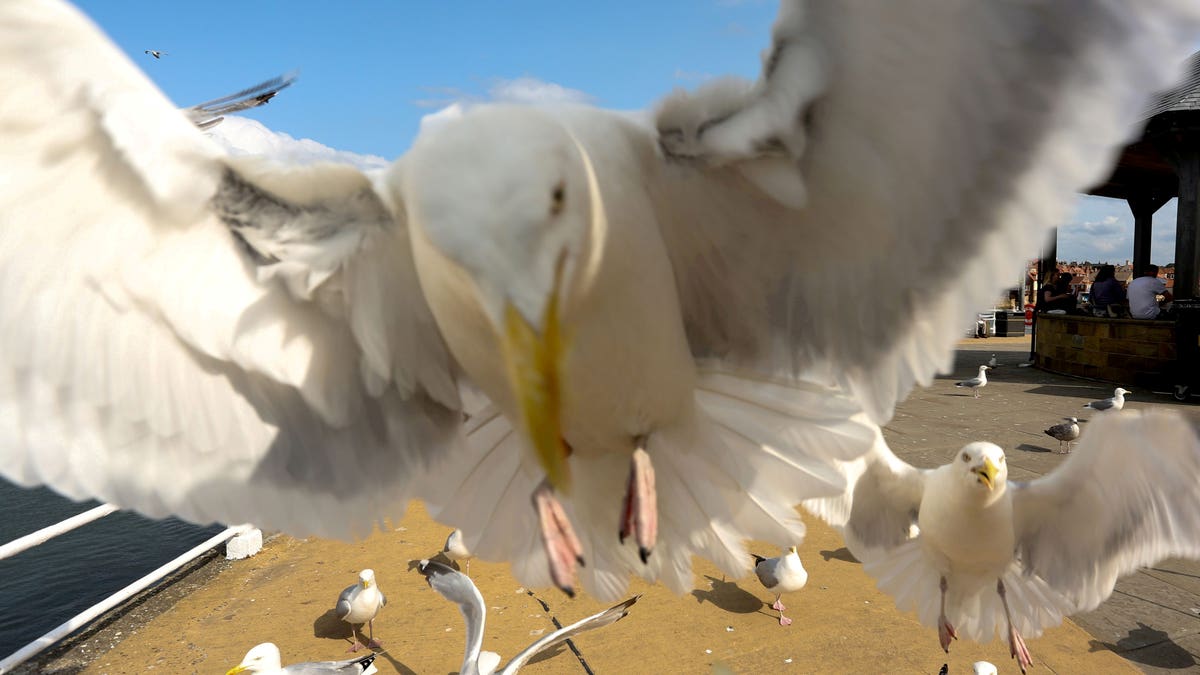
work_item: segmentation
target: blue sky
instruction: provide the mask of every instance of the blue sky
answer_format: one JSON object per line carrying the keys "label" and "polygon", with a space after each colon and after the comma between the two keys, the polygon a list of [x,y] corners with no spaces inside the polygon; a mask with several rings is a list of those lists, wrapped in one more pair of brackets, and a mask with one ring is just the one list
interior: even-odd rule
{"label": "blue sky", "polygon": [[[512,97],[574,98],[608,108],[628,110],[647,108],[675,86],[692,87],[711,75],[756,76],[778,2],[767,0],[655,0],[648,2],[495,1],[445,2],[206,2],[202,6],[147,0],[85,0],[77,3],[175,102],[184,105],[215,98],[282,73],[299,70],[300,80],[271,104],[249,114],[272,129],[339,149],[394,158],[408,149],[422,117],[456,101]],[[1120,262],[1132,257],[1132,217],[1123,201],[1082,197],[1077,210],[1060,229],[1059,259]],[[1174,201],[1157,213],[1151,260],[1161,264],[1174,259]],[[169,53],[158,61],[142,53],[149,48]]]}

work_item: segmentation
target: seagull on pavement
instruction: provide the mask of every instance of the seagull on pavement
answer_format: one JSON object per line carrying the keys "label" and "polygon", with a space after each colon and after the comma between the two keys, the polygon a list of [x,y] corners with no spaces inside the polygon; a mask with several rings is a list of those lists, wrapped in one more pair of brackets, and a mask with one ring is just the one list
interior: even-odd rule
{"label": "seagull on pavement", "polygon": [[1132,392],[1119,387],[1114,390],[1114,395],[1110,398],[1089,402],[1081,407],[1088,408],[1099,411],[1119,411],[1123,409],[1125,401],[1124,396]]}
{"label": "seagull on pavement", "polygon": [[373,664],[378,655],[374,653],[353,659],[339,661],[309,662],[294,664],[286,667],[282,667],[280,651],[275,644],[269,642],[260,644],[249,650],[239,665],[227,671],[226,675],[238,675],[244,673],[255,675],[371,675],[379,672]]}
{"label": "seagull on pavement", "polygon": [[422,560],[417,567],[432,588],[445,598],[458,605],[466,624],[466,642],[463,661],[459,671],[463,675],[491,675],[494,671],[506,675],[515,673],[539,654],[556,646],[583,632],[610,625],[627,616],[630,607],[637,602],[641,595],[634,596],[619,604],[543,636],[518,654],[501,670],[497,671],[501,657],[493,652],[481,651],[484,636],[486,617],[486,605],[479,591],[470,578],[448,566],[435,561]]}
{"label": "seagull on pavement", "polygon": [[[1186,2],[1053,2],[906,3],[781,1],[758,80],[721,79],[667,95],[644,117],[579,105],[480,104],[419,134],[406,154],[378,173],[338,164],[288,164],[227,153],[202,133],[80,11],[58,0],[6,0],[0,7],[0,308],[0,475],[23,486],[46,484],[76,499],[95,497],[160,518],[172,514],[199,522],[248,522],[298,535],[360,537],[419,498],[481,558],[509,561],[520,583],[619,598],[634,575],[685,593],[693,588],[692,556],[707,557],[732,577],[750,571],[746,540],[800,541],[805,530],[792,505],[845,490],[838,463],[861,457],[900,399],[950,366],[963,320],[1008,285],[1011,270],[1073,204],[1075,190],[1100,181],[1135,129],[1148,95],[1171,84],[1200,32],[1200,6]],[[464,420],[466,389],[487,404]]]}
{"label": "seagull on pavement", "polygon": [[1080,429],[1077,417],[1064,417],[1065,422],[1054,425],[1044,430],[1044,433],[1054,438],[1059,441],[1058,453],[1064,453],[1063,444],[1066,444],[1065,453],[1071,453],[1071,443],[1078,439],[1080,435]]}
{"label": "seagull on pavement", "polygon": [[358,639],[358,633],[364,623],[368,625],[370,634],[367,646],[373,649],[382,645],[373,638],[373,621],[382,607],[386,605],[386,598],[376,583],[374,571],[370,569],[365,569],[359,572],[359,582],[344,589],[339,596],[335,609],[338,618],[351,624],[353,643],[348,651],[355,652],[364,646]]}
{"label": "seagull on pavement", "polygon": [[801,563],[796,546],[785,548],[780,556],[769,559],[752,554],[755,561],[755,572],[762,585],[769,591],[775,594],[775,601],[771,607],[779,612],[779,622],[782,627],[792,624],[792,619],[785,617],[783,613],[786,609],[781,600],[782,594],[802,589],[807,584],[808,574]]}
{"label": "seagull on pavement", "polygon": [[463,535],[461,530],[455,529],[448,536],[441,553],[448,559],[456,562],[461,561],[465,562],[467,576],[469,576],[470,561],[472,557],[471,553],[466,547],[463,541]]}
{"label": "seagull on pavement", "polygon": [[[922,624],[937,628],[940,646],[947,651],[952,638],[964,637],[986,643],[999,630],[1023,671],[1032,663],[1024,637],[1035,637],[1072,614],[1089,611],[1110,596],[1118,577],[1172,556],[1200,559],[1200,492],[1195,487],[1195,476],[1200,475],[1200,442],[1187,420],[1173,412],[1136,412],[1098,417],[1075,452],[1047,475],[1028,482],[1009,481],[1005,452],[991,443],[974,441],[957,452],[951,462],[935,469],[916,469],[894,456],[880,435],[870,456],[844,466],[854,488],[836,502],[805,503],[806,507],[842,529],[849,549],[901,610],[915,610]],[[916,521],[920,533],[912,537],[909,526]]]}
{"label": "seagull on pavement", "polygon": [[971,388],[974,398],[979,398],[979,390],[987,385],[986,371],[992,367],[985,365],[980,365],[977,377],[961,381],[955,383],[955,386],[961,388]]}
{"label": "seagull on pavement", "polygon": [[987,363],[988,367],[993,369],[997,367],[997,358],[994,352]]}

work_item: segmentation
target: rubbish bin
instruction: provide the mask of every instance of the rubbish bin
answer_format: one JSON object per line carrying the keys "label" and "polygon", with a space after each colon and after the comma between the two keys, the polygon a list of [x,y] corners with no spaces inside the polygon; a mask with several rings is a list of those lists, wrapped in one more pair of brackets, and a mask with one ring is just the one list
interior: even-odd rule
{"label": "rubbish bin", "polygon": [[996,311],[996,324],[995,335],[998,337],[1023,337],[1025,334],[1025,316],[1023,312],[1003,311]]}

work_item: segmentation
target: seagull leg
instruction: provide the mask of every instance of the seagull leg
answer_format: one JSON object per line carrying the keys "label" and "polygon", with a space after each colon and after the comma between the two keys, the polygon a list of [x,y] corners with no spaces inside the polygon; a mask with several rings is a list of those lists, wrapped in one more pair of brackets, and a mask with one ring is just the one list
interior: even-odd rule
{"label": "seagull leg", "polygon": [[582,555],[582,547],[561,505],[548,482],[543,481],[532,495],[533,504],[538,515],[542,543],[548,559],[552,581],[565,593],[570,597],[575,597],[573,588],[576,565],[586,564]]}
{"label": "seagull leg", "polygon": [[350,624],[352,632],[352,636],[353,644],[347,649],[347,653],[356,653],[365,646],[359,640],[359,628],[354,624]]}
{"label": "seagull leg", "polygon": [[370,635],[369,636],[369,640],[367,646],[373,649],[378,649],[382,647],[381,643],[373,638],[373,619],[369,619],[368,623]]}
{"label": "seagull leg", "polygon": [[779,612],[779,622],[781,626],[788,626],[792,624],[792,619],[785,617],[783,613],[786,608],[781,601],[781,595],[777,595],[776,601],[771,607]]}
{"label": "seagull leg", "polygon": [[654,547],[657,531],[657,512],[654,470],[648,454],[644,449],[645,439],[638,439],[636,448],[631,459],[630,470],[619,532],[619,540],[622,544],[630,534],[634,535],[642,563],[646,563]]}
{"label": "seagull leg", "polygon": [[979,398],[980,396],[978,388],[977,388],[973,390],[973,394],[974,398]]}
{"label": "seagull leg", "polygon": [[951,639],[957,639],[957,635],[954,628],[947,619],[945,613],[945,600],[948,584],[944,576],[940,580],[941,601],[940,612],[938,623],[939,644],[947,654]]}
{"label": "seagull leg", "polygon": [[1001,578],[997,583],[997,591],[1002,601],[1008,626],[1010,649],[1010,656],[1017,658],[1022,673],[1026,672],[1028,667],[1032,666],[1031,656],[1023,639],[1016,630],[1012,623],[1011,615],[1006,598],[1005,588]]}

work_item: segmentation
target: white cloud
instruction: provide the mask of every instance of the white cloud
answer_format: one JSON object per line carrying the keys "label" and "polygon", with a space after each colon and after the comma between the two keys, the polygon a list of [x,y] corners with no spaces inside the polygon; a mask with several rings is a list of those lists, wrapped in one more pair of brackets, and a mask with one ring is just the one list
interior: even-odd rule
{"label": "white cloud", "polygon": [[[1127,204],[1122,200],[1085,196],[1080,199],[1072,219],[1058,229],[1058,259],[1064,261],[1082,261],[1122,263],[1133,258],[1133,217]],[[1151,245],[1151,261],[1160,265],[1174,261],[1176,207],[1174,199],[1155,213]]]}
{"label": "white cloud", "polygon": [[475,94],[453,87],[423,87],[434,97],[413,101],[419,107],[438,107],[439,110],[421,117],[419,134],[435,128],[447,121],[462,116],[470,107],[489,102],[517,103],[534,105],[575,104],[592,102],[594,97],[582,91],[532,77],[526,76],[513,79],[496,78],[491,81],[485,94]]}
{"label": "white cloud", "polygon": [[488,92],[491,100],[505,102],[538,104],[553,103],[587,103],[592,101],[593,97],[582,91],[565,87],[561,85],[526,76],[510,80],[502,79],[494,80]]}
{"label": "white cloud", "polygon": [[296,163],[334,162],[351,164],[365,170],[382,169],[391,163],[382,157],[337,150],[310,139],[296,139],[285,133],[271,130],[255,120],[236,116],[227,116],[221,123],[208,131],[209,136],[233,155],[263,155],[279,160]]}

